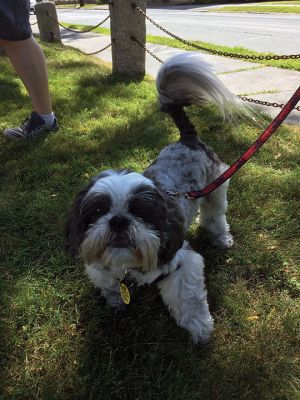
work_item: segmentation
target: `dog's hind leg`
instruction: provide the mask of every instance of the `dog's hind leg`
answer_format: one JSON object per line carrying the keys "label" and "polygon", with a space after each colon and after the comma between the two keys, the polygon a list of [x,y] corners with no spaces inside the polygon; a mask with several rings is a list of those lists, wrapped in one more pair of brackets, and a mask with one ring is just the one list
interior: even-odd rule
{"label": "dog's hind leg", "polygon": [[[200,225],[207,229],[211,235],[213,243],[216,247],[223,248],[230,248],[233,244],[233,238],[230,232],[230,228],[226,218],[227,204],[227,189],[229,184],[228,180],[208,196],[201,199],[200,208],[200,214],[199,221]],[[214,177],[212,177],[212,181],[224,172],[227,168],[226,164],[221,164],[219,168],[218,167]]]}
{"label": "dog's hind leg", "polygon": [[210,314],[207,299],[207,293],[205,287],[203,269],[204,265],[202,257],[191,249],[180,249],[177,253],[171,263],[176,263],[179,268],[170,274],[158,284],[162,298],[167,307],[179,326],[186,329],[191,333],[193,341],[197,343],[201,342],[204,343],[208,341],[213,329],[213,319]]}

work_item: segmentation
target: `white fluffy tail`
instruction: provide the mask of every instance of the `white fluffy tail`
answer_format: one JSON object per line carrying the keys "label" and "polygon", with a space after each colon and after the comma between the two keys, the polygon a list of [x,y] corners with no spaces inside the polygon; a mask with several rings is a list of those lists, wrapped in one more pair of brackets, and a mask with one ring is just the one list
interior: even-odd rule
{"label": "white fluffy tail", "polygon": [[162,108],[174,105],[182,107],[188,105],[201,105],[206,102],[211,101],[217,104],[224,117],[230,116],[236,111],[241,111],[241,106],[238,99],[226,87],[217,77],[213,72],[211,65],[204,61],[198,53],[190,52],[173,56],[164,63],[160,69],[156,81],[159,102]]}

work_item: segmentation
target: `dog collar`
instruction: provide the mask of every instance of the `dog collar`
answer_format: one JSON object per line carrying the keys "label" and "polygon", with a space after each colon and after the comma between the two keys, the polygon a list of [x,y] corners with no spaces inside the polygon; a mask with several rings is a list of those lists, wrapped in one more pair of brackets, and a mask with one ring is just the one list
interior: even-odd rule
{"label": "dog collar", "polygon": [[177,191],[173,191],[167,190],[166,193],[168,196],[175,198],[179,197],[184,194],[182,193]]}
{"label": "dog collar", "polygon": [[[129,275],[127,270],[125,270],[125,277],[119,281],[119,289],[120,295],[124,304],[129,305],[134,295],[135,291],[137,287],[137,281]],[[162,274],[150,283],[151,286],[160,282],[172,273],[177,271],[181,268],[182,264],[179,264],[175,270],[170,272],[166,274]]]}

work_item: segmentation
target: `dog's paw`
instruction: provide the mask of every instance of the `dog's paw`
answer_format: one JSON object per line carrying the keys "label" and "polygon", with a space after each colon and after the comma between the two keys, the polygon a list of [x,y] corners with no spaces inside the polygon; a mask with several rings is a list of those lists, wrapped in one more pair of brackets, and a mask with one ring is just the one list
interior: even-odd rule
{"label": "dog's paw", "polygon": [[218,236],[214,238],[213,243],[217,248],[224,249],[228,249],[232,247],[234,242],[233,237],[229,232],[226,232],[226,233],[218,235]]}
{"label": "dog's paw", "polygon": [[194,343],[194,344],[198,344],[203,345],[207,344],[209,341],[213,331],[214,323],[213,319],[211,317],[206,321],[192,321],[195,323],[187,325],[186,328],[188,329],[191,334],[192,339]]}

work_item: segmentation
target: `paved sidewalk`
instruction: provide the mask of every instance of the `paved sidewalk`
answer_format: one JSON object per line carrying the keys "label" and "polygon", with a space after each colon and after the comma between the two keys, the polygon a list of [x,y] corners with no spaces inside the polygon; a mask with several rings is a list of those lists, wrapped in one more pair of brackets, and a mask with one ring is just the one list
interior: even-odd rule
{"label": "paved sidewalk", "polygon": [[[233,93],[273,103],[285,104],[300,84],[300,72],[290,70],[271,67],[265,67],[261,64],[211,55],[207,53],[202,53],[204,59],[213,65],[219,77]],[[61,28],[61,35],[63,44],[76,48],[85,53],[91,53],[106,47],[110,42],[110,36],[93,33],[73,33]],[[172,48],[166,46],[151,44],[146,44],[147,48],[162,60],[164,61],[172,55],[184,52],[183,50]],[[161,65],[158,61],[148,54],[146,54],[146,73],[155,78]],[[293,111],[285,121],[289,124],[300,124],[300,111]],[[110,48],[94,56],[100,59],[111,63],[111,48]],[[280,109],[266,106],[257,106],[270,116],[274,117],[279,113]],[[35,24],[33,27],[34,33],[38,33]]]}

